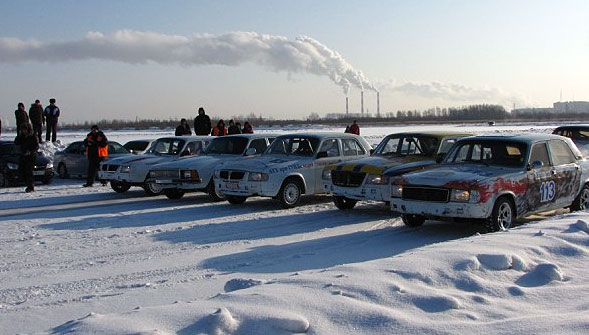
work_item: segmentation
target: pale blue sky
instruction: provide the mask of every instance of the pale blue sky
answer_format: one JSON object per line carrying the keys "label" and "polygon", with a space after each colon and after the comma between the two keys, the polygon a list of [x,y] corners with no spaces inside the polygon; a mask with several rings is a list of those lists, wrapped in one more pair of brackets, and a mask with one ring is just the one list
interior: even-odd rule
{"label": "pale blue sky", "polygon": [[[558,100],[561,88],[564,100],[589,100],[589,1],[237,1],[4,1],[0,2],[0,36],[43,42],[76,41],[83,39],[90,30],[108,35],[124,29],[170,35],[192,36],[206,33],[214,35],[242,31],[281,36],[293,41],[300,35],[305,35],[340,53],[345,60],[381,90],[381,112],[463,105],[473,103],[497,103],[507,106],[547,106]],[[212,116],[223,117],[254,112],[267,117],[305,117],[314,112],[321,115],[344,110],[344,93],[328,77],[305,73],[274,72],[250,62],[238,66],[208,65],[179,66],[150,63],[134,65],[110,60],[72,60],[61,62],[0,62],[0,118],[13,124],[13,112],[18,101],[23,101],[27,106],[38,96],[45,105],[49,97],[57,97],[65,121],[75,121],[138,117],[172,118],[193,116],[201,104]],[[359,110],[359,90],[353,87],[350,93],[350,107],[353,112]],[[375,95],[366,91],[365,107],[375,113]]]}

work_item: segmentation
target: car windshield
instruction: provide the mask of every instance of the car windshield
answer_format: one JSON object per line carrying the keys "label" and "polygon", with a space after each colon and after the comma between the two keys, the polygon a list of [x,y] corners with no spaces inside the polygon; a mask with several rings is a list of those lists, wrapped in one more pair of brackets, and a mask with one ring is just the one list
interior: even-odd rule
{"label": "car windshield", "polygon": [[118,143],[116,142],[109,142],[109,154],[129,154],[130,152],[124,147]]}
{"label": "car windshield", "polygon": [[248,139],[243,137],[217,137],[211,141],[210,145],[205,149],[205,154],[221,154],[240,155],[244,152],[248,142]]}
{"label": "car windshield", "polygon": [[563,136],[568,137],[574,140],[587,141],[589,141],[589,129],[581,128],[558,128],[552,133]]}
{"label": "car windshield", "polygon": [[376,148],[374,154],[376,156],[425,156],[430,157],[436,155],[439,144],[439,139],[433,136],[415,135],[393,135],[385,138]]}
{"label": "car windshield", "polygon": [[156,140],[146,152],[146,153],[158,155],[178,155],[181,151],[184,146],[185,142],[184,140],[175,138],[165,138]]}
{"label": "car windshield", "polygon": [[265,154],[281,154],[286,155],[309,156],[313,156],[317,149],[319,144],[319,139],[312,137],[280,137],[273,141],[273,142]]}
{"label": "car windshield", "polygon": [[523,167],[525,159],[527,147],[524,143],[504,141],[488,140],[483,141],[465,141],[459,142],[451,149],[443,163],[445,164],[466,163],[472,163],[488,165],[492,165],[510,167]]}
{"label": "car windshield", "polygon": [[20,147],[12,143],[6,143],[8,144],[4,144],[0,145],[0,154],[5,155],[20,155]]}

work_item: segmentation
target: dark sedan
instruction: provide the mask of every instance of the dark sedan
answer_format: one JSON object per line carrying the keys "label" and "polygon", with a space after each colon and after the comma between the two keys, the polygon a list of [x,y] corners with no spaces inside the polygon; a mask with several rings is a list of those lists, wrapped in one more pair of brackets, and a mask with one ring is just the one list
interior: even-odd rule
{"label": "dark sedan", "polygon": [[[19,166],[20,146],[16,145],[11,141],[0,141],[0,186],[5,186],[24,183],[18,170]],[[54,174],[52,160],[41,152],[38,152],[34,168],[34,180],[37,182],[42,182],[43,184],[47,184],[51,182]]]}

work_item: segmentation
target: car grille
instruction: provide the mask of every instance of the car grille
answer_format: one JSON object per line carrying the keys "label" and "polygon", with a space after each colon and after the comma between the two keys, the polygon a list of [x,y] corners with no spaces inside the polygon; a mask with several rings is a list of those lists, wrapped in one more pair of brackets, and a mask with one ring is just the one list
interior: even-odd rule
{"label": "car grille", "polygon": [[414,200],[430,202],[449,202],[449,190],[441,188],[417,187],[412,187],[404,186],[402,193],[402,198],[408,200]]}
{"label": "car grille", "polygon": [[119,166],[120,165],[112,164],[103,164],[102,167],[102,171],[106,171],[113,172],[117,170]]}
{"label": "car grille", "polygon": [[220,173],[220,178],[224,179],[237,180],[243,179],[245,172],[241,171],[237,171],[221,170]]}
{"label": "car grille", "polygon": [[361,186],[366,174],[367,173],[361,173],[349,171],[341,171],[333,170],[331,173],[332,183],[337,186],[346,187],[356,187]]}
{"label": "car grille", "polygon": [[155,178],[161,179],[166,178],[168,178],[179,179],[180,175],[180,174],[179,170],[155,170]]}

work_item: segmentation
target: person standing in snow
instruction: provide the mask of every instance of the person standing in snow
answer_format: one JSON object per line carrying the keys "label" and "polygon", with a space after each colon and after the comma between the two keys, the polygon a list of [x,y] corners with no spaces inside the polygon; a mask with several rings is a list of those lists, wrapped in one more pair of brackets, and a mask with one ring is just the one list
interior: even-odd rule
{"label": "person standing in snow", "polygon": [[227,130],[225,126],[224,121],[223,119],[220,119],[217,124],[213,129],[211,135],[214,136],[223,136],[227,135]]}
{"label": "person standing in snow", "polygon": [[352,125],[350,126],[349,131],[351,133],[356,135],[360,135],[360,129],[358,123],[357,125],[357,120],[354,120]]}
{"label": "person standing in snow", "polygon": [[229,126],[227,130],[227,134],[230,135],[235,134],[239,134],[241,133],[241,129],[235,124],[233,120],[230,120],[229,122]]}
{"label": "person standing in snow", "polygon": [[249,122],[247,120],[244,124],[242,131],[243,134],[253,134],[253,128]]}
{"label": "person standing in snow", "polygon": [[25,109],[24,103],[20,102],[19,101],[17,110],[15,110],[16,125],[17,133],[25,124],[29,124],[29,118]]}
{"label": "person standing in snow", "polygon": [[21,153],[19,159],[19,172],[23,178],[27,186],[25,192],[29,193],[34,191],[34,174],[33,174],[35,162],[37,157],[37,151],[39,148],[39,144],[37,138],[33,132],[31,125],[27,122],[18,129],[17,136],[14,141],[15,144],[20,146]]}
{"label": "person standing in snow", "polygon": [[58,119],[60,115],[60,110],[55,104],[56,100],[53,98],[49,99],[50,105],[45,108],[44,113],[47,128],[46,129],[46,141],[49,141],[51,139],[52,142],[56,142],[56,134],[57,130],[56,130]]}
{"label": "person standing in snow", "polygon": [[32,126],[33,132],[37,137],[40,144],[42,141],[42,126],[45,122],[45,118],[43,112],[43,108],[38,99],[30,106],[29,113],[29,118],[31,122]]}
{"label": "person standing in snow", "polygon": [[183,136],[188,135],[189,137],[192,133],[190,128],[185,118],[182,118],[181,120],[181,124],[176,128],[175,132],[175,136]]}
{"label": "person standing in snow", "polygon": [[86,149],[86,154],[88,161],[87,181],[82,187],[91,187],[96,177],[99,167],[100,162],[106,157],[108,156],[108,142],[106,137],[102,131],[101,132],[96,124],[91,127],[91,132],[89,133],[84,141],[84,145]]}
{"label": "person standing in snow", "polygon": [[195,135],[200,135],[205,136],[210,134],[211,132],[211,122],[209,116],[205,114],[204,108],[200,107],[198,110],[198,115],[194,120],[194,127]]}

